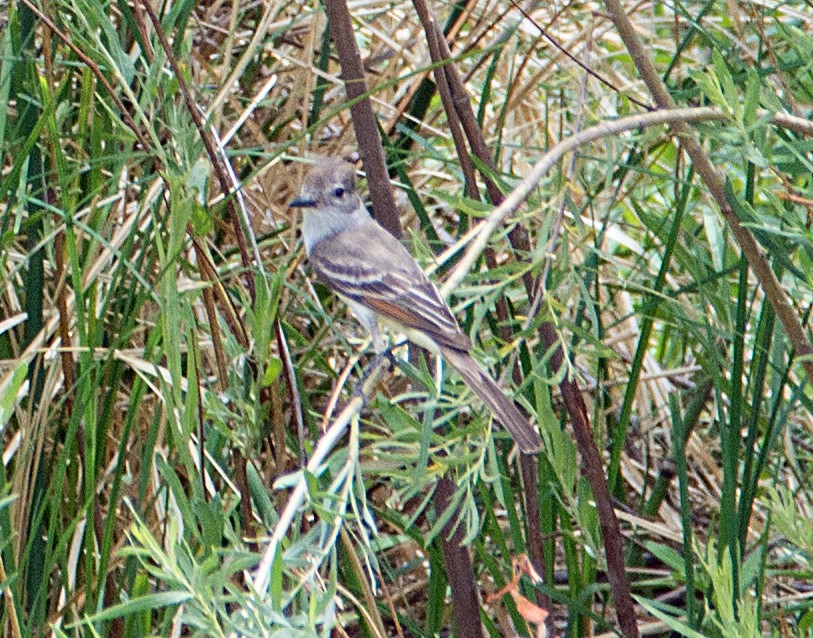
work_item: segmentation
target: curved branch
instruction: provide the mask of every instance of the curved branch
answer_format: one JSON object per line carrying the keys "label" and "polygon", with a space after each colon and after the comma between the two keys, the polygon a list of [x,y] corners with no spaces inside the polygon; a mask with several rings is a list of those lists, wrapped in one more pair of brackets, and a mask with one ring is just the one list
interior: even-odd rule
{"label": "curved branch", "polygon": [[[665,109],[629,116],[595,125],[557,143],[534,165],[530,173],[522,179],[501,204],[492,211],[485,220],[473,228],[436,259],[440,264],[465,245],[470,244],[463,257],[441,287],[441,292],[446,298],[457,288],[485,249],[491,236],[506,219],[518,210],[545,175],[568,153],[574,151],[584,144],[632,130],[668,123],[672,126],[676,123],[716,121],[729,119],[727,115],[718,107],[701,107],[697,108],[677,108]],[[786,114],[773,114],[770,120],[773,124],[803,134],[813,136],[813,122]],[[759,110],[759,116],[769,115],[767,111]]]}

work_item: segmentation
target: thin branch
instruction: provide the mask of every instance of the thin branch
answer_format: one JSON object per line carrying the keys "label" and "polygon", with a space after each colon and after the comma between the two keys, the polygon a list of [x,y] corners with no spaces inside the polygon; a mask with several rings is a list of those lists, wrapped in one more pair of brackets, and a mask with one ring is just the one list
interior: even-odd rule
{"label": "thin branch", "polygon": [[[94,61],[89,57],[62,32],[51,19],[43,13],[29,0],[21,0],[37,17],[41,21],[90,69],[94,76],[103,86],[116,105],[125,124],[131,129],[146,153],[150,148],[149,141],[135,122],[124,104],[113,87]],[[154,165],[157,159],[153,158]]]}
{"label": "thin branch", "polygon": [[[724,178],[715,168],[700,144],[695,130],[683,119],[670,121],[671,129],[691,159],[696,170],[716,202],[725,220],[738,242],[745,258],[780,320],[796,354],[800,356],[809,383],[813,383],[813,349],[808,341],[803,327],[791,303],[753,236],[742,224],[726,196]],[[660,109],[674,109],[676,105],[657,72],[649,54],[638,37],[619,0],[604,0],[608,12],[644,82],[652,94]]]}
{"label": "thin branch", "polygon": [[[439,290],[446,298],[460,285],[482,253],[496,229],[511,215],[515,213],[548,172],[564,155],[577,149],[582,145],[607,137],[611,137],[632,130],[676,121],[691,122],[718,121],[728,119],[728,115],[716,107],[666,109],[634,115],[607,122],[602,122],[556,144],[535,164],[529,174],[523,178],[501,204],[492,211],[486,219],[469,231],[437,259],[443,262],[467,244],[471,244],[465,254]],[[813,123],[787,114],[774,114],[771,120],[773,124],[813,137]],[[760,117],[770,113],[764,111],[758,111]]]}
{"label": "thin branch", "polygon": [[[462,83],[456,68],[452,63],[448,43],[425,0],[412,0],[424,30],[434,68],[434,76],[464,178],[464,188],[468,197],[477,201],[481,199],[477,183],[477,172],[468,151],[460,116],[468,118],[479,129],[466,93],[460,97]],[[474,572],[469,555],[460,545],[464,537],[458,525],[451,518],[444,527],[442,538],[443,557],[449,580],[458,634],[462,636],[480,636],[479,603],[476,596]],[[538,468],[536,456],[518,455],[525,488],[524,493],[527,514],[527,543],[538,564],[544,564],[543,546],[539,518],[538,492],[535,488],[538,482]],[[500,336],[506,343],[513,339],[508,306],[505,297],[501,296],[495,301]],[[451,501],[452,482],[444,477],[438,482],[436,509],[439,515]],[[522,385],[522,372],[516,360],[510,368],[516,385]],[[487,248],[486,263],[490,269],[496,268],[497,260],[493,249]],[[540,602],[546,609],[551,605],[547,594],[540,593]],[[490,156],[480,159],[490,164]],[[476,139],[483,139],[479,133]]]}
{"label": "thin branch", "polygon": [[[440,535],[446,569],[446,574],[453,597],[453,607],[457,635],[463,638],[479,638],[483,636],[480,615],[480,602],[478,597],[473,565],[468,550],[464,545],[464,530],[455,516],[451,516],[446,522]],[[434,508],[439,519],[449,507],[454,507],[455,482],[445,476],[439,479],[435,491]]]}
{"label": "thin branch", "polygon": [[543,37],[550,42],[552,46],[558,50],[566,57],[579,67],[583,69],[586,73],[617,94],[622,95],[631,102],[650,111],[653,107],[638,100],[630,95],[625,93],[610,81],[594,70],[587,64],[583,62],[562,45],[550,33],[547,29],[538,24],[531,14],[527,11],[515,0],[509,0],[514,7],[520,12],[527,21],[534,25]]}
{"label": "thin branch", "polygon": [[146,0],[142,0],[141,4],[149,17],[162,48],[165,53],[186,106],[205,148],[221,190],[226,197],[225,201],[231,220],[242,262],[246,270],[245,275],[252,301],[256,296],[256,291],[254,278],[251,268],[252,262],[247,248],[245,235],[232,196],[232,190],[228,179],[228,175],[221,161],[214,143],[207,132],[205,123],[187,85],[159,19],[150,3]]}
{"label": "thin branch", "polygon": [[445,40],[427,4],[422,0],[413,0],[413,4],[424,29],[431,59],[433,63],[433,73],[437,90],[440,97],[446,117],[447,124],[454,144],[456,153],[464,178],[464,188],[467,196],[478,201],[479,197],[476,181],[476,175],[473,164],[469,156],[459,118],[457,116],[447,76],[448,59],[444,60],[440,40]]}
{"label": "thin branch", "polygon": [[[353,397],[320,439],[305,468],[306,471],[318,476],[323,469],[322,464],[354,418],[358,418],[366,400],[377,382],[385,367],[389,366],[389,360],[383,357],[365,378],[361,393]],[[253,577],[253,586],[260,595],[266,594],[270,581],[270,571],[281,545],[293,522],[297,512],[304,502],[307,491],[307,482],[304,473],[300,472],[298,481],[286,504],[285,508],[280,516]]]}
{"label": "thin branch", "polygon": [[369,96],[361,58],[355,38],[350,12],[344,0],[326,0],[325,5],[332,37],[336,46],[342,70],[341,77],[344,82],[348,101],[352,103],[350,110],[362,160],[367,177],[371,200],[377,221],[396,238],[400,238],[403,234],[396,204],[389,182],[380,134]]}

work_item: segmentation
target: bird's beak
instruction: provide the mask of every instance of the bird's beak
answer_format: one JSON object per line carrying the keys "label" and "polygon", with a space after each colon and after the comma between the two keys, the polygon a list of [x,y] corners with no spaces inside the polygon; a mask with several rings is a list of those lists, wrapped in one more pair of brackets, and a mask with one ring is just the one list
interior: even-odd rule
{"label": "bird's beak", "polygon": [[310,198],[303,195],[300,195],[294,199],[289,203],[289,207],[307,208],[311,208],[316,207],[317,203],[315,199]]}

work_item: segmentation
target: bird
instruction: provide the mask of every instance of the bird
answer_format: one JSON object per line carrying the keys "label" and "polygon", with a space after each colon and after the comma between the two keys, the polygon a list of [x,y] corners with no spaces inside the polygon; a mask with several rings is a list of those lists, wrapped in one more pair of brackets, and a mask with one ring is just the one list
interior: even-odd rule
{"label": "bird", "polygon": [[288,205],[302,210],[302,239],[312,269],[318,278],[342,299],[370,334],[377,354],[385,350],[379,327],[379,321],[404,333],[410,341],[442,357],[480,398],[496,419],[509,433],[523,454],[534,454],[542,448],[541,438],[529,421],[484,368],[472,357],[472,341],[460,328],[447,303],[403,244],[388,232],[371,217],[355,187],[355,167],[340,157],[322,157],[317,160],[305,178],[299,194]]}

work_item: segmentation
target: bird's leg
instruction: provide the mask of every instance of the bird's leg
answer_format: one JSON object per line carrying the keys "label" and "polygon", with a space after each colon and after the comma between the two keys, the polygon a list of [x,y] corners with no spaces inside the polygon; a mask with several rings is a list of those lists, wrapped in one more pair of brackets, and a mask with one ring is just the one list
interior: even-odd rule
{"label": "bird's leg", "polygon": [[369,327],[375,352],[374,356],[368,364],[363,369],[360,379],[355,385],[353,395],[361,398],[366,404],[367,398],[367,393],[371,390],[367,387],[367,383],[374,371],[378,371],[383,366],[387,366],[390,370],[394,370],[397,364],[391,347],[386,347],[376,324]]}
{"label": "bird's leg", "polygon": [[391,349],[387,349],[385,352],[377,353],[363,369],[360,377],[354,388],[353,395],[361,398],[366,404],[371,389],[368,383],[373,377],[377,378],[384,369],[394,370],[396,365],[396,361]]}

